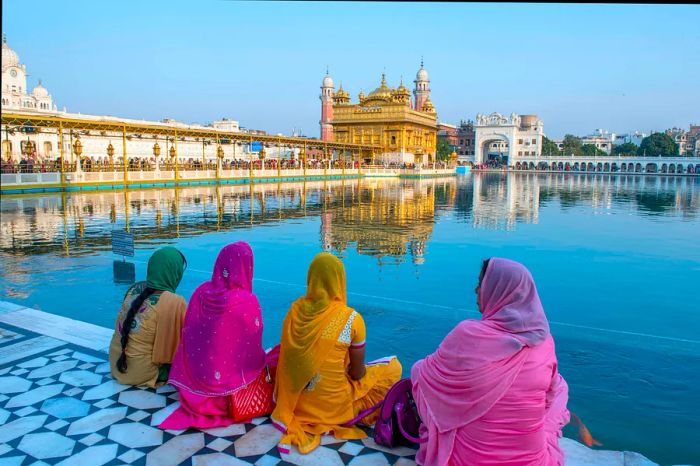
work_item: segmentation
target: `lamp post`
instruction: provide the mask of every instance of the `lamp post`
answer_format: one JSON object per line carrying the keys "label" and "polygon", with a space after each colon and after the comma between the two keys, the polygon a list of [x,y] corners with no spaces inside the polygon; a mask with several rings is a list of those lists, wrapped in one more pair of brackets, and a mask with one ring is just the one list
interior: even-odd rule
{"label": "lamp post", "polygon": [[113,171],[114,169],[113,162],[113,158],[115,150],[113,146],[110,140],[110,142],[107,148],[107,154],[109,158],[110,164],[110,170]]}
{"label": "lamp post", "polygon": [[77,171],[81,171],[82,170],[81,157],[83,150],[82,144],[78,135],[76,135],[76,139],[74,144],[73,147],[73,151],[76,156],[76,165]]}
{"label": "lamp post", "polygon": [[216,151],[217,157],[217,167],[216,174],[217,178],[219,178],[222,165],[224,157],[224,151],[222,146],[218,142],[218,134],[217,136],[217,147]]}
{"label": "lamp post", "polygon": [[161,151],[161,149],[159,145],[156,140],[153,146],[153,154],[156,160],[156,166],[155,164],[156,171],[160,172],[159,167],[159,158]]}

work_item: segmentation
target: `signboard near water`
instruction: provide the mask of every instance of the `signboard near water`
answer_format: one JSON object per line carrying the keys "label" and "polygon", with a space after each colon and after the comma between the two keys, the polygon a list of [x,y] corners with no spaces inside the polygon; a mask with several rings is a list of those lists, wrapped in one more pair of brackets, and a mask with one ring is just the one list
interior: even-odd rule
{"label": "signboard near water", "polygon": [[114,283],[121,284],[131,284],[135,283],[136,274],[135,269],[135,264],[121,260],[114,260],[113,263],[113,279]]}
{"label": "signboard near water", "polygon": [[134,255],[134,235],[125,231],[117,230],[112,231],[112,253],[119,255],[133,257]]}
{"label": "signboard near water", "polygon": [[251,152],[259,152],[261,151],[263,147],[262,142],[258,141],[253,141],[251,144]]}

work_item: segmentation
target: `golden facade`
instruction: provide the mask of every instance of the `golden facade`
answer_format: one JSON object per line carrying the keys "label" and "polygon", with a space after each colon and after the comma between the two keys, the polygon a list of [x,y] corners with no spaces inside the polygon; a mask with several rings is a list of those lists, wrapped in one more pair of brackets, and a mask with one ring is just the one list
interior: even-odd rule
{"label": "golden facade", "polygon": [[437,115],[434,107],[429,98],[422,104],[421,110],[413,108],[409,91],[402,83],[396,88],[390,88],[387,84],[383,74],[379,87],[366,96],[361,91],[358,103],[351,103],[348,93],[342,87],[333,95],[333,117],[331,121],[333,128],[333,140],[337,143],[368,144],[381,146],[380,152],[373,154],[374,162],[415,163],[426,163],[435,161],[437,129]]}

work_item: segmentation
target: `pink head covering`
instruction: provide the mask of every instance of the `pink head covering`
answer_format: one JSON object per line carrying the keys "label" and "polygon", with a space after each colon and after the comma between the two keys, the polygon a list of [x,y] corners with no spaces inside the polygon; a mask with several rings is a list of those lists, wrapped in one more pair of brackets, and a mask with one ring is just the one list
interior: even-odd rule
{"label": "pink head covering", "polygon": [[169,383],[198,395],[221,396],[230,394],[252,382],[259,374],[265,364],[265,353],[262,347],[262,337],[263,325],[260,305],[252,290],[253,266],[253,253],[248,243],[241,241],[224,246],[217,258],[211,280],[200,285],[191,297],[185,319],[182,338],[171,367]]}
{"label": "pink head covering", "polygon": [[[454,431],[478,419],[488,412],[510,387],[524,364],[527,354],[523,349],[540,344],[549,337],[549,328],[532,276],[523,265],[506,259],[491,258],[481,283],[479,299],[483,315],[481,320],[465,320],[458,324],[445,338],[435,353],[416,363],[412,369],[413,391],[424,421],[434,435],[447,435],[449,444],[453,441]],[[422,451],[427,464],[445,464],[444,460],[451,454],[451,446],[446,449],[444,444],[440,451]],[[429,442],[425,448],[429,449],[436,443]]]}

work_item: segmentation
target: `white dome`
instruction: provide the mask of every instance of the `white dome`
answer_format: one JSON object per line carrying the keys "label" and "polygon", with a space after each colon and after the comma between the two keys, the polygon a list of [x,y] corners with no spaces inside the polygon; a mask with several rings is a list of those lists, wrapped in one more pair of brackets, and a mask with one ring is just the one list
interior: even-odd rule
{"label": "white dome", "polygon": [[334,84],[333,80],[330,75],[327,74],[324,78],[322,83],[322,87],[327,87],[334,88]]}
{"label": "white dome", "polygon": [[417,73],[416,77],[416,81],[428,81],[429,79],[428,73],[422,65],[421,67]]}
{"label": "white dome", "polygon": [[38,84],[32,91],[32,95],[36,98],[45,98],[49,96],[48,90],[41,84],[40,80]]}
{"label": "white dome", "polygon": [[10,66],[19,66],[19,58],[17,53],[8,46],[6,42],[3,41],[2,48],[2,70]]}

